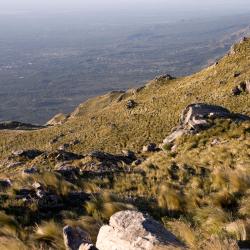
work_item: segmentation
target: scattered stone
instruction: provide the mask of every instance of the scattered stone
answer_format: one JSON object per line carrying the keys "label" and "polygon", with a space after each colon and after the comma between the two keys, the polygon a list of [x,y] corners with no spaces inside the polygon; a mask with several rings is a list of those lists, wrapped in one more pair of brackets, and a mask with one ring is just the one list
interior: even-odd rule
{"label": "scattered stone", "polygon": [[135,160],[132,164],[133,165],[137,166],[141,164],[143,161],[140,159]]}
{"label": "scattered stone", "polygon": [[240,90],[238,86],[237,86],[233,88],[232,91],[232,95],[235,96],[240,95],[242,91]]}
{"label": "scattered stone", "polygon": [[16,199],[23,199],[28,200],[35,196],[35,191],[31,189],[23,188],[16,191]]}
{"label": "scattered stone", "polygon": [[245,92],[246,90],[246,82],[242,82],[239,84],[239,88],[243,91]]}
{"label": "scattered stone", "polygon": [[92,243],[91,242],[89,234],[81,229],[82,228],[78,227],[65,226],[63,229],[63,233],[64,243],[67,250],[79,250],[79,249],[83,250],[87,249],[91,250],[95,250],[96,249]]}
{"label": "scattered stone", "polygon": [[220,144],[220,140],[218,139],[214,139],[211,143],[212,146]]}
{"label": "scattered stone", "polygon": [[56,169],[56,172],[60,173],[65,179],[72,180],[76,180],[80,173],[80,169],[76,167],[68,165],[62,164],[61,166]]}
{"label": "scattered stone", "polygon": [[46,196],[46,192],[42,189],[38,189],[37,191],[36,189],[36,194],[38,198],[44,198]]}
{"label": "scattered stone", "polygon": [[64,151],[67,150],[70,146],[70,144],[64,144],[58,147],[59,152],[60,151]]}
{"label": "scattered stone", "polygon": [[31,175],[38,173],[38,169],[36,167],[32,167],[30,168],[25,169],[22,171],[22,175],[24,176]]}
{"label": "scattered stone", "polygon": [[56,115],[50,120],[46,123],[46,126],[51,126],[60,125],[66,122],[69,116],[62,113],[60,113]]}
{"label": "scattered stone", "polygon": [[119,250],[142,250],[165,249],[185,249],[185,245],[176,238],[172,233],[165,229],[163,225],[153,219],[146,216],[139,212],[135,211],[122,211],[115,214],[110,218],[109,225],[102,226],[100,230],[97,238],[96,247],[100,250],[108,250],[112,249]]}
{"label": "scattered stone", "polygon": [[177,79],[169,74],[163,74],[165,75],[156,76],[155,79],[156,81],[169,80]]}
{"label": "scattered stone", "polygon": [[58,161],[68,161],[80,159],[84,156],[80,155],[70,152],[63,150],[59,150],[55,152],[50,155],[50,157],[51,157],[57,160]]}
{"label": "scattered stone", "polygon": [[247,37],[243,37],[240,41],[240,43],[243,43],[249,40],[248,39]]}
{"label": "scattered stone", "polygon": [[250,80],[246,80],[246,81],[240,83],[239,88],[240,86],[241,90],[247,93],[250,93]]}
{"label": "scattered stone", "polygon": [[77,145],[81,143],[80,140],[76,140],[78,139],[75,140],[70,142],[69,145],[74,145],[72,146]]}
{"label": "scattered stone", "polygon": [[228,110],[220,106],[212,105],[201,103],[195,103],[197,104],[192,104],[186,107],[182,113],[180,119],[180,125],[173,129],[171,134],[163,141],[163,149],[165,145],[173,145],[174,141],[178,138],[185,134],[195,134],[201,131],[210,127],[214,124],[214,119],[229,119],[236,122],[250,120],[250,117],[244,115],[232,113]]}
{"label": "scattered stone", "polygon": [[10,179],[3,179],[1,180],[0,181],[0,190],[3,190],[12,186],[12,183]]}
{"label": "scattered stone", "polygon": [[241,74],[240,72],[235,72],[234,75],[235,78],[239,77]]}
{"label": "scattered stone", "polygon": [[124,163],[128,164],[132,163],[135,158],[132,158],[130,154],[130,156],[120,155],[115,155],[111,154],[101,151],[92,151],[89,155],[90,157],[95,158],[102,162],[109,162],[116,163],[116,164],[120,162],[124,162]]}
{"label": "scattered stone", "polygon": [[38,182],[34,182],[32,185],[33,188],[38,190],[39,189],[43,189],[42,185]]}
{"label": "scattered stone", "polygon": [[42,190],[38,190],[36,193],[37,196],[41,198],[38,201],[38,205],[40,209],[47,209],[45,210],[52,209],[58,209],[62,207],[63,206],[61,198],[57,195],[53,194],[51,194]]}
{"label": "scattered stone", "polygon": [[135,153],[133,151],[127,150],[122,150],[122,152],[124,156],[132,159],[136,159]]}
{"label": "scattered stone", "polygon": [[157,145],[155,143],[151,143],[145,146],[143,146],[143,150],[141,151],[146,152],[153,152],[157,151]]}
{"label": "scattered stone", "polygon": [[136,107],[137,105],[137,103],[133,100],[128,100],[126,104],[127,109],[132,109]]}
{"label": "scattered stone", "polygon": [[43,154],[43,152],[39,150],[35,149],[30,149],[32,150],[23,150],[13,151],[12,154],[13,156],[18,157],[24,157],[29,159],[33,159],[42,154]]}

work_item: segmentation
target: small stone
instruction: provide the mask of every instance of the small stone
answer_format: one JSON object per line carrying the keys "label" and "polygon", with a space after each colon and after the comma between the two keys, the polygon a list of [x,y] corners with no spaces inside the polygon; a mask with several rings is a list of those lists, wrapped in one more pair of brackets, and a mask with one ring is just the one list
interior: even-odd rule
{"label": "small stone", "polygon": [[131,164],[137,166],[141,164],[142,162],[142,160],[140,159],[138,159],[136,160]]}
{"label": "small stone", "polygon": [[156,81],[167,80],[172,80],[176,78],[174,77],[169,74],[163,74],[165,75],[156,76],[155,79]]}
{"label": "small stone", "polygon": [[232,95],[235,96],[240,95],[242,91],[240,90],[238,86],[237,86],[233,88],[232,91]]}
{"label": "small stone", "polygon": [[63,229],[63,231],[64,243],[67,250],[77,250],[81,249],[92,250],[92,248],[88,248],[86,247],[91,247],[93,246],[91,242],[89,234],[82,230],[81,228],[77,227],[65,226]]}
{"label": "small stone", "polygon": [[212,146],[220,144],[220,140],[216,139],[214,139],[211,143]]}
{"label": "small stone", "polygon": [[38,173],[38,169],[36,167],[33,167],[25,169],[22,171],[22,175],[24,176],[28,175],[32,175]]}
{"label": "small stone", "polygon": [[239,77],[241,74],[240,72],[235,72],[234,75],[235,78]]}
{"label": "small stone", "polygon": [[246,91],[246,82],[241,82],[239,86],[242,91]]}
{"label": "small stone", "polygon": [[151,143],[149,144],[145,146],[144,146],[142,151],[145,152],[153,152],[157,151],[157,145],[155,143]]}
{"label": "small stone", "polygon": [[12,186],[12,183],[10,179],[3,179],[1,180],[0,181],[0,189],[5,189]]}
{"label": "small stone", "polygon": [[42,189],[42,185],[38,182],[34,182],[32,185],[33,188],[38,189]]}
{"label": "small stone", "polygon": [[58,150],[63,151],[69,148],[70,146],[70,144],[64,144],[60,146],[59,145]]}
{"label": "small stone", "polygon": [[128,102],[126,104],[127,109],[132,109],[136,107],[137,105],[137,103],[133,100],[128,100]]}
{"label": "small stone", "polygon": [[125,157],[132,158],[134,159],[135,157],[135,153],[129,150],[122,150],[122,152]]}

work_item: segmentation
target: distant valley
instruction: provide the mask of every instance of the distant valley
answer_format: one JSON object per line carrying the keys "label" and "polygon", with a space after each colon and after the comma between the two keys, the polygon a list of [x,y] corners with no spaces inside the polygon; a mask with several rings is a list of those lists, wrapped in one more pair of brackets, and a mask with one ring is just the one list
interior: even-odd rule
{"label": "distant valley", "polygon": [[70,27],[65,26],[63,31],[56,30],[56,24],[49,26],[44,30],[37,32],[35,24],[22,33],[17,32],[12,36],[12,29],[19,29],[14,25],[18,18],[2,30],[0,37],[0,98],[1,102],[0,113],[0,120],[17,120],[42,124],[59,112],[67,113],[72,111],[77,105],[90,97],[102,94],[110,91],[142,85],[147,81],[160,74],[167,73],[177,76],[191,74],[212,63],[226,52],[234,42],[243,36],[249,34],[250,15],[240,15],[217,18],[192,20],[186,19],[176,22],[145,22],[134,26],[130,24],[114,25],[95,23],[85,27],[80,21],[73,31]]}

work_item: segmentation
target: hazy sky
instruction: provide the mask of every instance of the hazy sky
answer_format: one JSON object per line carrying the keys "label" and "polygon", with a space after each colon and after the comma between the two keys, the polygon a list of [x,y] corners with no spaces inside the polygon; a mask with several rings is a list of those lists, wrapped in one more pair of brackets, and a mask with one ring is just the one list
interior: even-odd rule
{"label": "hazy sky", "polygon": [[76,10],[80,8],[82,9],[91,10],[120,9],[136,7],[140,12],[140,8],[156,8],[162,6],[165,8],[175,8],[186,9],[184,8],[192,9],[190,8],[196,9],[205,10],[217,8],[222,9],[232,9],[239,10],[250,9],[250,0],[0,0],[0,11],[10,11],[37,10],[57,11],[60,10]]}

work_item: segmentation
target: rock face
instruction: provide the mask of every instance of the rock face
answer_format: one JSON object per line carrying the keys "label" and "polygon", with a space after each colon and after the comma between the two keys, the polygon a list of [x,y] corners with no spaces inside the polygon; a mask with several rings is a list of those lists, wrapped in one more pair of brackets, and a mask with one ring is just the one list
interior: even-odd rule
{"label": "rock face", "polygon": [[122,211],[113,215],[110,219],[110,224],[102,227],[101,228],[98,235],[96,246],[99,250],[142,250],[165,249],[184,249],[185,247],[176,237],[164,228],[161,224],[137,211]]}
{"label": "rock face", "polygon": [[90,238],[90,237],[88,234],[78,227],[74,228],[70,226],[65,226],[63,229],[63,234],[65,246],[67,250],[96,250],[95,246],[91,243]]}
{"label": "rock face", "polygon": [[16,121],[2,121],[4,122],[0,122],[0,130],[31,130],[44,128],[44,126],[35,125],[26,123],[24,123]]}
{"label": "rock face", "polygon": [[56,115],[50,120],[46,123],[46,126],[51,126],[60,125],[66,122],[68,117],[69,116],[62,113],[60,113]]}
{"label": "rock face", "polygon": [[175,139],[185,134],[194,134],[199,132],[212,126],[214,119],[230,119],[237,122],[238,121],[250,120],[250,117],[244,115],[232,113],[227,109],[220,106],[212,105],[201,103],[193,104],[186,107],[182,113],[180,119],[180,124],[172,132],[163,142],[165,144],[169,144],[174,143]]}

